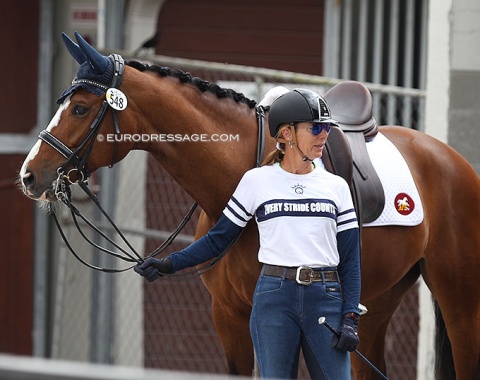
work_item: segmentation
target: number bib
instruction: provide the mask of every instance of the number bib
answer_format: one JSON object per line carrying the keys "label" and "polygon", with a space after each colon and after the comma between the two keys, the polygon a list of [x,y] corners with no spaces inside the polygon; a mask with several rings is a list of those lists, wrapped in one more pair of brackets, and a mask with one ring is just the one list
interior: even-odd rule
{"label": "number bib", "polygon": [[109,88],[106,93],[106,98],[109,105],[113,108],[120,111],[126,109],[127,105],[127,99],[124,93],[118,89],[114,88]]}

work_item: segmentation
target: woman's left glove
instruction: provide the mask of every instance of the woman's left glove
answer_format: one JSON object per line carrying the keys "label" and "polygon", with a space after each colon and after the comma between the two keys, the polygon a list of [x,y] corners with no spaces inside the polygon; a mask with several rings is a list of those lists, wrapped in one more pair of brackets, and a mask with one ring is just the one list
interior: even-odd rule
{"label": "woman's left glove", "polygon": [[134,271],[142,276],[150,282],[152,282],[165,274],[169,274],[173,273],[173,263],[168,257],[159,259],[151,257],[148,257],[143,263],[138,264],[134,267]]}
{"label": "woman's left glove", "polygon": [[358,325],[359,317],[352,313],[344,314],[341,325],[338,331],[338,335],[335,342],[334,347],[340,350],[345,351],[355,351],[359,343],[358,329]]}

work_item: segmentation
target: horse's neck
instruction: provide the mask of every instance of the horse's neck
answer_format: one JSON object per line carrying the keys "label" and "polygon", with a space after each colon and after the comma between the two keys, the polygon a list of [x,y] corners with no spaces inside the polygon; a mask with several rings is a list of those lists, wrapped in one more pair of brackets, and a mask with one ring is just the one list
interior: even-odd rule
{"label": "horse's neck", "polygon": [[[146,97],[140,111],[143,121],[140,132],[165,138],[174,137],[194,139],[198,137],[208,141],[196,141],[152,142],[138,147],[151,153],[172,177],[202,208],[210,217],[218,218],[244,172],[254,166],[257,141],[257,129],[255,112],[244,103],[237,103],[232,99],[218,99],[214,93],[201,93],[192,85],[179,83],[175,78],[156,78],[151,89],[145,92]],[[211,141],[222,134],[224,138],[228,136],[235,136],[229,141]]]}

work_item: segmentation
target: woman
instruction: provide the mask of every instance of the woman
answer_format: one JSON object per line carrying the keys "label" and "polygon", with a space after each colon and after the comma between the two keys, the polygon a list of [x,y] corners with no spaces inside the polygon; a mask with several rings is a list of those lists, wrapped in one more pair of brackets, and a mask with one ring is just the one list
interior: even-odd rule
{"label": "woman", "polygon": [[[258,224],[260,240],[259,261],[264,264],[254,293],[250,330],[262,378],[288,379],[297,377],[299,352],[302,348],[311,379],[350,379],[349,351],[355,350],[358,343],[358,330],[360,290],[360,270],[358,225],[348,185],[343,179],[326,171],[319,162],[333,121],[329,108],[324,99],[314,92],[306,89],[295,89],[280,96],[272,103],[268,116],[270,134],[277,139],[277,150],[271,153],[262,167],[249,170],[242,178],[217,224],[203,237],[188,247],[163,259],[148,258],[134,270],[151,282],[163,274],[167,274],[202,263],[225,252],[238,237],[249,220],[254,216]],[[331,331],[318,325],[318,317],[325,317],[330,324],[339,328],[333,343]]]}

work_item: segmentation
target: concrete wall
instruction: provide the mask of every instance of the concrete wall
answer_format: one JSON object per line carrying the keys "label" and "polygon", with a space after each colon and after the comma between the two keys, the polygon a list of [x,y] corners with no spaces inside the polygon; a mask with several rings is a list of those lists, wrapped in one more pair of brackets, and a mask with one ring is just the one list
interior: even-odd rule
{"label": "concrete wall", "polygon": [[455,0],[450,15],[451,26],[450,37],[451,48],[450,53],[450,80],[451,84],[450,95],[449,122],[448,143],[459,152],[475,167],[476,171],[480,174],[480,99],[479,95],[480,85],[480,2],[476,0]]}
{"label": "concrete wall", "polygon": [[480,105],[478,93],[480,86],[480,3],[476,0],[437,0],[430,2],[429,35],[429,42],[427,76],[426,132],[449,144],[467,159],[480,174]]}

